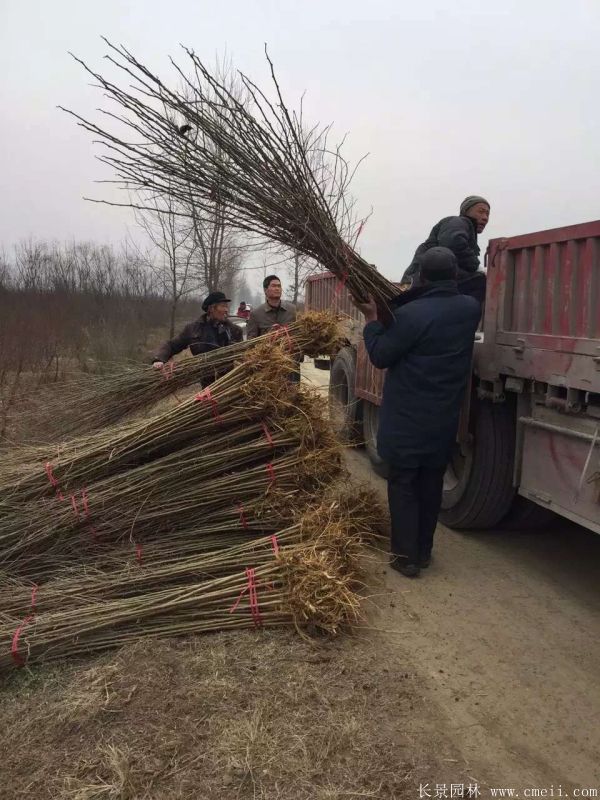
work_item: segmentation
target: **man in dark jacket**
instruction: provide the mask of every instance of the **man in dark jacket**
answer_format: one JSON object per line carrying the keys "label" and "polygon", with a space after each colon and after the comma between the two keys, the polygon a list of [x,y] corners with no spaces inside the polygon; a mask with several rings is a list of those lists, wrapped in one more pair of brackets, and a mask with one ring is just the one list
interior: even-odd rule
{"label": "man in dark jacket", "polygon": [[280,279],[275,274],[264,277],[263,286],[265,297],[265,303],[252,310],[249,316],[247,326],[247,338],[251,339],[259,336],[269,331],[275,326],[283,326],[293,323],[296,319],[296,308],[292,303],[282,302],[282,285]]}
{"label": "man in dark jacket", "polygon": [[371,361],[376,368],[387,368],[379,417],[378,453],[389,466],[388,495],[391,518],[391,541],[392,567],[408,576],[415,576],[429,564],[435,528],[441,503],[444,472],[450,457],[457,430],[461,403],[471,366],[474,338],[480,315],[480,304],[473,298],[459,293],[457,286],[457,258],[448,248],[433,247],[420,257],[420,278],[427,289],[419,297],[395,310],[393,323],[387,329],[379,322],[374,301],[359,306],[365,315],[364,341]]}
{"label": "man in dark jacket", "polygon": [[243,337],[241,328],[228,321],[227,317],[230,301],[223,292],[216,291],[209,294],[202,304],[203,313],[200,318],[186,325],[178,335],[162,344],[153,360],[153,366],[158,369],[174,355],[188,347],[193,355],[199,355],[233,343],[242,341]]}
{"label": "man in dark jacket", "polygon": [[[247,339],[252,339],[278,327],[283,327],[295,322],[297,313],[296,307],[292,303],[282,302],[282,285],[278,276],[274,275],[264,277],[263,286],[265,297],[265,303],[252,310],[248,319],[246,331]],[[303,354],[294,352],[293,356],[298,367],[289,374],[290,381],[296,383],[300,382],[300,364],[303,360]]]}
{"label": "man in dark jacket", "polygon": [[480,264],[480,250],[477,240],[477,235],[483,232],[489,220],[490,204],[486,199],[480,196],[473,195],[466,198],[461,204],[458,216],[450,216],[442,219],[433,227],[426,241],[417,248],[412,262],[404,274],[401,282],[406,283],[412,282],[413,287],[421,285],[419,274],[420,259],[430,248],[439,246],[449,248],[456,256],[458,272],[457,278],[460,292],[476,297],[482,304],[485,296],[485,275],[478,271]]}

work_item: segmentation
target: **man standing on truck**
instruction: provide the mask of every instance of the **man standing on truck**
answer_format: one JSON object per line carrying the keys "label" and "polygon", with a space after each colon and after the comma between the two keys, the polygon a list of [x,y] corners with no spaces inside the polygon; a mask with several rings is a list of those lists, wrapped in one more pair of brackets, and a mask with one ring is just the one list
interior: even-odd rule
{"label": "man standing on truck", "polygon": [[457,258],[459,292],[474,296],[482,304],[485,297],[485,275],[479,271],[480,261],[479,262],[480,249],[477,242],[477,235],[483,232],[489,220],[490,204],[484,197],[473,195],[468,197],[461,203],[458,216],[445,217],[433,227],[426,241],[417,248],[412,262],[404,274],[401,283],[411,283],[412,287],[422,286],[419,276],[420,259],[432,247],[445,247],[451,250]]}
{"label": "man standing on truck", "polygon": [[216,291],[210,293],[205,299],[202,305],[203,314],[196,320],[186,325],[178,335],[162,344],[153,360],[153,366],[157,369],[161,369],[165,363],[173,356],[188,347],[193,355],[199,355],[233,343],[242,341],[243,335],[241,328],[227,320],[229,305],[230,301],[223,292]]}
{"label": "man standing on truck", "polygon": [[420,256],[419,279],[425,290],[420,296],[396,309],[392,323],[388,328],[378,321],[375,301],[357,305],[365,316],[364,340],[369,357],[375,367],[386,370],[377,441],[378,453],[388,466],[388,497],[391,519],[391,567],[409,577],[414,577],[430,563],[435,528],[441,504],[444,474],[456,436],[462,398],[470,371],[475,334],[481,311],[479,301],[460,293],[457,286],[458,264],[455,254],[446,247],[432,247]]}

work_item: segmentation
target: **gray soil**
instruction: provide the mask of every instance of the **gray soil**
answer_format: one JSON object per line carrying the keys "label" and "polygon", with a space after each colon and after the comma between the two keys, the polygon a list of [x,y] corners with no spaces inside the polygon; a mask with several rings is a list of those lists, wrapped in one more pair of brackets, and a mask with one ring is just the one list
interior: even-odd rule
{"label": "gray soil", "polygon": [[[523,788],[562,788],[564,794],[573,787],[600,788],[600,537],[562,520],[551,529],[535,531],[457,533],[438,525],[432,566],[412,580],[386,569],[385,586],[391,595],[382,612],[387,641],[396,643],[400,654],[408,652],[430,698],[431,717],[423,724],[433,725],[444,740],[454,741],[471,775],[483,786]],[[385,481],[375,476],[363,450],[348,452],[348,465],[355,479],[375,487],[385,503]],[[305,365],[306,379],[325,393],[328,374]]]}
{"label": "gray soil", "polygon": [[[524,789],[548,790],[545,797],[574,796],[574,788],[600,789],[600,634],[600,538],[566,523],[538,532],[460,534],[438,527],[432,565],[416,579],[405,578],[388,569],[384,552],[375,554],[372,563],[374,595],[368,625],[353,637],[304,639],[292,630],[233,633],[174,641],[146,642],[97,658],[12,673],[0,686],[0,798],[48,800],[200,800],[204,798],[290,800],[345,800],[356,797],[418,799],[420,784],[425,787],[422,797],[454,798],[450,784],[478,786],[479,797],[492,797],[490,789],[509,788],[522,798],[534,796]],[[385,500],[385,483],[374,475],[363,451],[348,451],[347,464],[355,480],[374,487]],[[327,374],[318,372],[308,363],[304,374],[325,392]]]}

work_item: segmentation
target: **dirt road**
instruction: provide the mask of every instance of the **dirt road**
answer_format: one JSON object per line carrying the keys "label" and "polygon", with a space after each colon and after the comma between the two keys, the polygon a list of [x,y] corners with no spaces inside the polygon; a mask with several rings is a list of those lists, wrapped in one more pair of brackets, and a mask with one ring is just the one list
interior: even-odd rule
{"label": "dirt road", "polygon": [[[380,800],[444,800],[458,797],[461,787],[472,787],[470,797],[556,798],[599,797],[600,635],[600,537],[565,524],[543,532],[461,534],[438,528],[432,566],[413,581],[389,570],[384,553],[376,553],[370,563],[374,601],[367,625],[340,638],[298,636],[294,630],[263,629],[159,641],[141,640],[97,656],[10,672],[0,677],[0,799],[14,800],[348,800],[359,797]],[[373,474],[363,451],[347,452],[347,465],[356,482],[373,486],[385,502],[385,483]],[[304,377],[325,394],[328,375],[305,364]]]}
{"label": "dirt road", "polygon": [[[565,793],[575,786],[600,789],[600,538],[565,522],[552,531],[460,534],[438,526],[432,566],[414,581],[387,570],[384,578],[390,601],[382,603],[381,627],[386,630],[385,639],[397,643],[400,652],[409,653],[431,699],[431,714],[423,723],[437,740],[453,739],[470,773],[482,786],[549,788],[562,786]],[[350,451],[348,462],[354,477],[375,487],[385,498],[385,482],[374,475],[363,451]],[[324,388],[328,375],[307,365],[304,370],[308,381]]]}

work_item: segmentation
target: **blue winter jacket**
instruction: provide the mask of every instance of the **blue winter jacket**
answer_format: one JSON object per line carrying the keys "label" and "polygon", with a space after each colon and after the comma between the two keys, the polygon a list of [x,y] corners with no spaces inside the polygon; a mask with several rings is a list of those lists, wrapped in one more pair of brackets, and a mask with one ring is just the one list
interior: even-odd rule
{"label": "blue winter jacket", "polygon": [[395,311],[393,324],[387,328],[377,321],[368,323],[364,329],[364,341],[371,361],[375,367],[387,369],[379,418],[378,451],[382,460],[399,467],[444,466],[450,457],[457,430],[462,398],[471,367],[474,338],[481,312],[480,304],[472,297],[459,294],[455,281],[437,282],[430,290]]}

